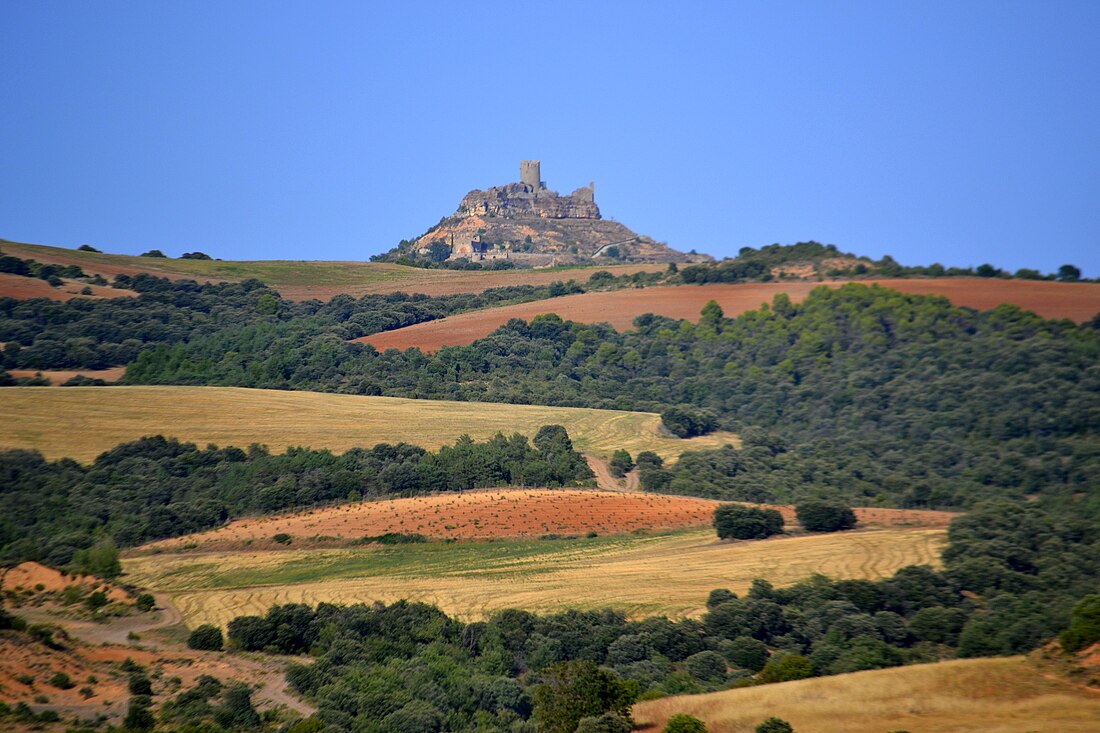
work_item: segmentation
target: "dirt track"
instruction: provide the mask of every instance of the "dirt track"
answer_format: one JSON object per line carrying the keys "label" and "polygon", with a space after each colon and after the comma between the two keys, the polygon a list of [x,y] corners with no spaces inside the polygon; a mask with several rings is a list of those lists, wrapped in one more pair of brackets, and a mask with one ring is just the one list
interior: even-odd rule
{"label": "dirt track", "polygon": [[[447,345],[465,345],[488,335],[512,318],[527,320],[544,313],[555,313],[568,320],[583,322],[608,322],[618,330],[632,329],[634,317],[648,312],[670,317],[696,319],[704,304],[711,299],[717,300],[727,316],[734,316],[771,301],[777,293],[786,293],[796,303],[817,286],[838,287],[845,283],[789,282],[780,283],[718,284],[697,286],[657,287],[581,294],[466,313],[360,338],[355,341],[372,344],[376,349],[417,347],[428,353]],[[1100,284],[973,278],[862,280],[866,284],[876,283],[905,293],[943,295],[956,305],[986,310],[1002,303],[1011,303],[1049,318],[1069,318],[1078,322],[1090,319],[1100,311]]]}

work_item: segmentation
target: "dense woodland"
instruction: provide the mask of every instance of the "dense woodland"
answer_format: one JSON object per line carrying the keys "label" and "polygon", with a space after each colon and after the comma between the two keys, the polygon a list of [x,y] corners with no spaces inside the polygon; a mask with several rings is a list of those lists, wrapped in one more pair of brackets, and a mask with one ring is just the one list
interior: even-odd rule
{"label": "dense woodland", "polygon": [[[409,444],[381,444],[369,449],[352,449],[340,455],[300,448],[275,456],[261,446],[204,449],[158,436],[119,445],[85,467],[67,458],[49,463],[38,452],[17,450],[0,451],[0,561],[38,560],[55,566],[84,565],[91,559],[86,553],[108,537],[123,547],[208,529],[240,516],[274,512],[337,501],[500,486],[572,486],[593,476],[583,457],[575,451],[565,430],[559,426],[544,426],[533,438],[499,435],[483,443],[464,438],[433,453]],[[104,571],[103,563],[84,569]]]}
{"label": "dense woodland", "polygon": [[548,315],[527,323],[515,319],[488,337],[465,347],[448,347],[431,356],[415,350],[377,352],[373,347],[261,325],[227,329],[174,346],[143,351],[124,377],[129,384],[203,384],[338,391],[410,397],[663,411],[678,406],[704,408],[717,416],[719,426],[742,434],[743,448],[687,454],[673,469],[651,472],[647,487],[714,498],[786,502],[821,494],[864,504],[959,508],[987,498],[1021,498],[1034,493],[1072,493],[1086,488],[1100,469],[1100,447],[1094,438],[1100,423],[1100,318],[1086,324],[1048,320],[1006,304],[986,313],[953,306],[944,299],[852,284],[835,290],[817,289],[799,306],[780,294],[773,304],[728,320],[715,305],[706,307],[698,324],[649,315],[635,319],[636,330],[619,333],[605,325],[570,323]]}

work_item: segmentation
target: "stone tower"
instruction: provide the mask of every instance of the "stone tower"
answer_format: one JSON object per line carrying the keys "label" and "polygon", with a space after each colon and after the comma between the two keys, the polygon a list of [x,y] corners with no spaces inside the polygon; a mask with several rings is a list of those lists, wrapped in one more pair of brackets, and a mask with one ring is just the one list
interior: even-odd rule
{"label": "stone tower", "polygon": [[541,182],[540,161],[536,160],[522,160],[520,168],[520,182],[531,188],[532,192],[538,192],[541,187]]}

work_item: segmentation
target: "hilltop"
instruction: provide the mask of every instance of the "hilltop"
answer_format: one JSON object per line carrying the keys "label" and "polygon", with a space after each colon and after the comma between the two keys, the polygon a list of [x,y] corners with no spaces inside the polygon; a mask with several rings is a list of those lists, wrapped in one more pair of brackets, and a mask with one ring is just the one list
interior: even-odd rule
{"label": "hilltop", "polygon": [[520,181],[483,190],[475,189],[464,196],[455,212],[412,241],[404,240],[389,256],[440,262],[498,262],[520,267],[592,263],[639,262],[701,262],[710,260],[710,256],[682,253],[633,231],[619,222],[604,219],[595,200],[595,184],[591,183],[565,196],[549,189],[541,179],[540,161],[521,161]]}

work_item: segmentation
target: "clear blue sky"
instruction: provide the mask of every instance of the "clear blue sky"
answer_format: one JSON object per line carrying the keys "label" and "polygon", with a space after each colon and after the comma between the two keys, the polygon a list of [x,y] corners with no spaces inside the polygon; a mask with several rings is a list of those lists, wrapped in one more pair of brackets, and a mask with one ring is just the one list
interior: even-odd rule
{"label": "clear blue sky", "polygon": [[0,2],[0,238],[70,246],[86,242],[111,252],[202,250],[221,258],[362,259],[422,232],[452,210],[466,191],[517,180],[520,158],[539,158],[549,187],[566,193],[593,179],[603,214],[680,249],[734,256],[740,247],[813,239],[875,257],[890,253],[905,264],[1032,266],[1048,272],[1069,261],[1100,277],[1100,2],[880,2],[641,3],[520,3]]}

